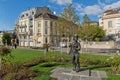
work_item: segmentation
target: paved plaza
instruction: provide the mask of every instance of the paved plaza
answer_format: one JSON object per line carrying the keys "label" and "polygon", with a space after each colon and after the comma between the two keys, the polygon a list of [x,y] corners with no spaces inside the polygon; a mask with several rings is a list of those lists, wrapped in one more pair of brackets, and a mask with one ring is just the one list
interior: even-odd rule
{"label": "paved plaza", "polygon": [[74,71],[70,68],[58,68],[54,69],[51,73],[53,73],[49,76],[53,78],[53,80],[102,80],[102,78],[107,78],[106,72],[104,71],[91,70],[85,69],[81,69],[80,72],[76,72]]}

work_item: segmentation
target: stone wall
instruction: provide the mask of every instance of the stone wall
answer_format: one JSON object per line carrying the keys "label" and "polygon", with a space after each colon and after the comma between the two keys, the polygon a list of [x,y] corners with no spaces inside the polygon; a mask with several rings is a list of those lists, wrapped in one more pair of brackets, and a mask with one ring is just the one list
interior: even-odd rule
{"label": "stone wall", "polygon": [[115,46],[115,42],[111,41],[107,42],[79,42],[81,43],[81,47],[84,48],[94,48],[107,49],[113,49]]}

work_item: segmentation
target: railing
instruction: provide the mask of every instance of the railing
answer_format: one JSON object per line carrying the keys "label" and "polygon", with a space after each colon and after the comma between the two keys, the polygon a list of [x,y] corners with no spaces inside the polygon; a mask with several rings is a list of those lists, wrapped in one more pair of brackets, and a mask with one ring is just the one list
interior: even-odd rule
{"label": "railing", "polygon": [[19,25],[19,27],[27,27],[27,25]]}
{"label": "railing", "polygon": [[19,34],[28,34],[28,32],[19,32]]}
{"label": "railing", "polygon": [[20,39],[20,41],[33,41],[32,37],[31,39]]}

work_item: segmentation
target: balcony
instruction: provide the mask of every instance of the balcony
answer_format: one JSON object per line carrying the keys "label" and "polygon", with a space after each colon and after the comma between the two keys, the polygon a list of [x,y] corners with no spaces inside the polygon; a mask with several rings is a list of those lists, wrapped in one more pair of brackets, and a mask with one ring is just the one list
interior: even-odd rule
{"label": "balcony", "polygon": [[31,27],[33,27],[33,24],[31,23],[28,25]]}
{"label": "balcony", "polygon": [[33,21],[29,21],[29,26],[33,26]]}
{"label": "balcony", "polygon": [[27,39],[22,39],[24,38],[18,40],[22,41],[27,41]]}
{"label": "balcony", "polygon": [[37,33],[37,36],[41,36],[41,33]]}
{"label": "balcony", "polygon": [[33,35],[33,30],[30,29],[28,33],[28,35]]}
{"label": "balcony", "polygon": [[27,25],[19,25],[20,29],[21,28],[27,27]]}
{"label": "balcony", "polygon": [[21,41],[25,41],[23,42],[29,41],[33,41],[33,39],[31,38],[29,39],[18,39]]}
{"label": "balcony", "polygon": [[29,41],[33,41],[32,37],[31,39],[30,37]]}
{"label": "balcony", "polygon": [[18,34],[24,35],[28,34],[28,32],[19,32]]}

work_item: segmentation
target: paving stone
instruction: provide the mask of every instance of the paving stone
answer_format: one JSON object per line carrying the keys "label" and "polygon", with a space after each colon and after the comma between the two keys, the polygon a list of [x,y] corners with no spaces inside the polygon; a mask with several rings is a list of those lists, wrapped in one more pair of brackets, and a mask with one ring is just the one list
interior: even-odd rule
{"label": "paving stone", "polygon": [[103,78],[107,78],[106,72],[104,71],[91,70],[91,76],[89,76],[89,70],[81,70],[80,72],[76,72],[69,68],[57,68],[51,71],[52,75],[51,73],[50,77],[55,78],[57,78],[59,80],[101,80]]}

